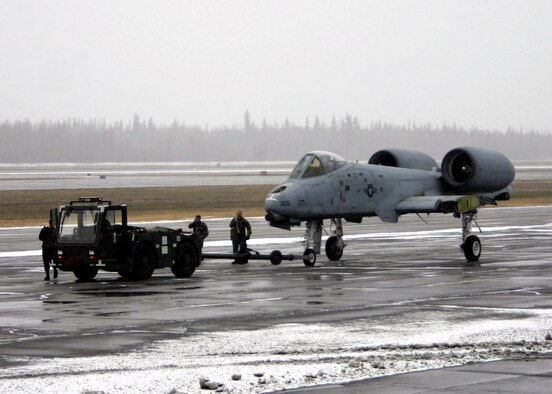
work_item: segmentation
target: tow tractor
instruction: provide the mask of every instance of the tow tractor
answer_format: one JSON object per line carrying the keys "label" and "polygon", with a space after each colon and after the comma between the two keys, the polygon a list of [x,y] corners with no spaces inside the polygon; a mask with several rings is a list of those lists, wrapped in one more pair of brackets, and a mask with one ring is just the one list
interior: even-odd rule
{"label": "tow tractor", "polygon": [[176,277],[190,277],[201,262],[201,248],[195,238],[188,236],[177,230],[163,227],[147,228],[128,225],[126,204],[115,204],[97,197],[85,197],[54,209],[50,213],[56,232],[54,266],[63,271],[72,271],[79,280],[85,281],[92,280],[100,269],[117,273],[126,279],[147,279],[151,277],[155,269],[169,267]]}
{"label": "tow tractor", "polygon": [[71,271],[80,281],[88,281],[93,279],[100,269],[117,273],[125,279],[134,280],[147,279],[151,277],[155,269],[170,267],[174,275],[180,278],[192,276],[203,259],[234,259],[244,264],[251,260],[270,260],[273,265],[278,265],[284,260],[302,260],[306,266],[312,267],[316,261],[309,256],[298,256],[291,254],[283,254],[277,249],[266,255],[249,249],[244,253],[233,254],[229,253],[202,253],[200,241],[182,231],[163,227],[148,228],[128,225],[127,204],[115,204],[97,197],[83,197],[51,210],[50,215],[55,231],[55,256],[52,266],[64,271]]}

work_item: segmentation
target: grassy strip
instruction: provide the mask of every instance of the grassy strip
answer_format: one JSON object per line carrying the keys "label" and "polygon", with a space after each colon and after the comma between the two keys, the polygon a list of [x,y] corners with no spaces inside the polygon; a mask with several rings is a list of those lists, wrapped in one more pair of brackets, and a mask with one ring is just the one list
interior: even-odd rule
{"label": "grassy strip", "polygon": [[[267,194],[274,186],[270,185],[252,185],[250,186],[207,186],[185,187],[145,188],[84,189],[0,191],[0,227],[39,225],[47,223],[49,209],[82,196],[100,196],[115,203],[126,203],[129,207],[129,217],[131,221],[184,219],[192,218],[198,213],[205,217],[231,217],[237,209],[242,209],[246,216],[264,216],[264,201]],[[521,180],[513,182],[514,196],[510,201],[500,202],[498,206],[517,206],[548,205],[552,204],[552,180]]]}
{"label": "grassy strip", "polygon": [[205,217],[232,217],[236,209],[242,209],[247,216],[255,216],[264,215],[264,201],[268,192],[274,187],[270,185],[254,186],[209,186],[187,187],[144,188],[83,189],[0,191],[0,227],[4,227],[28,225],[39,225],[47,223],[50,209],[83,196],[99,196],[114,203],[126,203],[129,208],[129,221],[177,219],[192,218],[198,213]]}
{"label": "grassy strip", "polygon": [[552,180],[515,180],[512,185],[513,189],[513,196],[511,200],[499,202],[499,206],[504,206],[508,207],[517,206],[527,206],[548,205],[552,205]]}

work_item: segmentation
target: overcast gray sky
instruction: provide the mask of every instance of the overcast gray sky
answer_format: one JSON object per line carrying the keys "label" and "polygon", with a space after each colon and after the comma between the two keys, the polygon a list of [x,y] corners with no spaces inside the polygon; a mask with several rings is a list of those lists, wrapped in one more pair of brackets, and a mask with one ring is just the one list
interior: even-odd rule
{"label": "overcast gray sky", "polygon": [[322,1],[153,1],[1,0],[0,5],[0,120],[78,117],[130,121],[134,112],[159,122],[179,120],[202,125],[241,124],[246,108],[255,122],[292,120],[303,125],[306,116],[330,122],[332,115],[343,116],[346,112],[359,116],[362,125],[374,120],[402,123],[410,121],[439,124],[456,122],[460,126],[503,129],[509,126],[552,130],[552,1]]}

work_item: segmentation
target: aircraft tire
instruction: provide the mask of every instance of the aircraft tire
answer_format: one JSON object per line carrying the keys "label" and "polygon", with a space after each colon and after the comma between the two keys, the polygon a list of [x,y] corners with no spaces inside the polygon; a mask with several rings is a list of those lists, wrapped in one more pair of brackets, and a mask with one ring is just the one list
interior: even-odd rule
{"label": "aircraft tire", "polygon": [[463,245],[464,254],[468,262],[474,262],[478,261],[481,254],[482,247],[480,239],[474,235],[469,235],[466,239]]}
{"label": "aircraft tire", "polygon": [[271,252],[270,256],[270,260],[273,265],[277,265],[281,264],[282,260],[282,254],[279,250],[275,250]]}
{"label": "aircraft tire", "polygon": [[316,261],[316,254],[313,249],[309,248],[304,251],[303,255],[303,259],[304,265],[308,267],[312,267],[315,265]]}
{"label": "aircraft tire", "polygon": [[175,255],[174,264],[171,268],[171,270],[175,276],[179,278],[190,277],[193,275],[198,264],[199,257],[198,257],[196,248],[192,244],[188,242],[181,242],[178,246]]}
{"label": "aircraft tire", "polygon": [[343,254],[343,249],[338,248],[337,245],[338,240],[337,236],[333,235],[327,239],[327,240],[325,244],[325,250],[327,258],[332,261],[336,261],[340,260]]}
{"label": "aircraft tire", "polygon": [[97,275],[98,269],[97,267],[84,266],[76,269],[73,272],[76,278],[80,281],[84,282],[91,281]]}

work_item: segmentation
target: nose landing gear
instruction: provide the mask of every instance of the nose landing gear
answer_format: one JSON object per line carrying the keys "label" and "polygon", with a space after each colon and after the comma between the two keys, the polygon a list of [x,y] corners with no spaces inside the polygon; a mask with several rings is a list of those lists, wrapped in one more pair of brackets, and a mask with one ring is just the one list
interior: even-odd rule
{"label": "nose landing gear", "polygon": [[313,249],[309,248],[308,248],[304,251],[303,255],[303,259],[304,265],[308,267],[312,267],[315,265],[316,261],[316,254]]}
{"label": "nose landing gear", "polygon": [[[311,220],[306,223],[305,241],[304,262],[305,266],[314,266],[316,259],[316,254],[321,253],[322,224],[323,224],[322,220]],[[332,219],[332,227],[335,226],[335,230],[331,231],[332,235],[326,240],[325,247],[325,253],[329,260],[333,261],[337,261],[341,259],[345,245],[343,238],[343,230],[341,218]]]}

